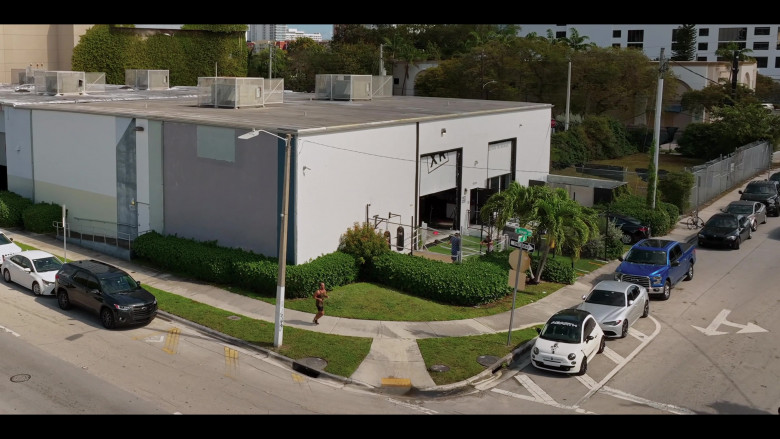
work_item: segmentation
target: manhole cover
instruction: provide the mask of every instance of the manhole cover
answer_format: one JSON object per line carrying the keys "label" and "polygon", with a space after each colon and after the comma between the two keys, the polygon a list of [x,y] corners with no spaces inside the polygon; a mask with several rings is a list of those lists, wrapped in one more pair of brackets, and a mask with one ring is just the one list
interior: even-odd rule
{"label": "manhole cover", "polygon": [[305,357],[296,361],[299,363],[310,368],[318,370],[322,370],[328,365],[327,361],[321,358],[317,357]]}
{"label": "manhole cover", "polygon": [[233,315],[226,318],[229,318],[227,319],[234,320],[240,320],[240,317],[238,316]]}
{"label": "manhole cover", "polygon": [[429,370],[435,372],[445,372],[450,370],[450,368],[448,366],[440,364],[435,364],[437,365],[432,365]]}
{"label": "manhole cover", "polygon": [[498,357],[489,355],[482,355],[484,356],[479,356],[477,359],[478,363],[485,367],[491,366],[496,363],[499,359]]}
{"label": "manhole cover", "polygon": [[10,379],[11,382],[18,383],[28,381],[31,377],[31,375],[27,374],[19,374],[12,376]]}

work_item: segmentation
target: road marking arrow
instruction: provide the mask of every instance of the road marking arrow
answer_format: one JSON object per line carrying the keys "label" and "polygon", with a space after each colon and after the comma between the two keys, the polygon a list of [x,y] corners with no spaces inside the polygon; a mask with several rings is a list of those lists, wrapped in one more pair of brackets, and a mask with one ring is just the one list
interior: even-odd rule
{"label": "road marking arrow", "polygon": [[717,331],[717,328],[721,325],[731,326],[737,328],[742,328],[735,333],[745,333],[768,332],[768,330],[762,328],[752,323],[748,322],[747,325],[743,325],[725,320],[727,316],[732,310],[723,309],[707,328],[703,328],[692,325],[692,326],[707,336],[728,334],[728,332]]}

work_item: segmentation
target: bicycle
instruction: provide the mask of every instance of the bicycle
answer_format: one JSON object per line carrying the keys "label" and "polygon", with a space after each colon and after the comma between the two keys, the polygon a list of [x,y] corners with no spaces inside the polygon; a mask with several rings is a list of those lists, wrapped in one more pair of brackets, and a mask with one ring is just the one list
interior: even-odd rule
{"label": "bicycle", "polygon": [[696,229],[704,227],[704,221],[698,214],[698,209],[692,211],[686,221],[686,225],[688,229]]}

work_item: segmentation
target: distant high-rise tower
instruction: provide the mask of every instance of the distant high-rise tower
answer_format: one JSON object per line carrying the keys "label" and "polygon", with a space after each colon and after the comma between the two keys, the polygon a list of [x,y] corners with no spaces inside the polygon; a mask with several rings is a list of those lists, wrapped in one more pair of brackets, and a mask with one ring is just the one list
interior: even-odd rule
{"label": "distant high-rise tower", "polygon": [[284,41],[287,33],[287,24],[249,24],[248,41],[260,41],[265,40]]}

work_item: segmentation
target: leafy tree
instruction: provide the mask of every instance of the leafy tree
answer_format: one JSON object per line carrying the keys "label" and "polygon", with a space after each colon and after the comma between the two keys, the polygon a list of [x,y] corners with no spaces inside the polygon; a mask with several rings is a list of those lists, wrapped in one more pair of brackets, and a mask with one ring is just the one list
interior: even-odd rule
{"label": "leafy tree", "polygon": [[695,59],[696,49],[697,32],[695,24],[685,24],[675,29],[675,36],[676,42],[672,44],[672,50],[673,54],[671,59],[677,61],[691,61]]}
{"label": "leafy tree", "polygon": [[[271,64],[271,73],[273,78],[278,78],[288,71],[287,62],[287,52],[272,45],[255,53],[249,54],[248,75],[251,77],[259,77],[268,78],[268,73],[269,61]],[[271,50],[274,53],[271,55]]]}
{"label": "leafy tree", "polygon": [[756,78],[755,97],[761,102],[766,102],[780,104],[780,83],[772,78],[759,73]]}

